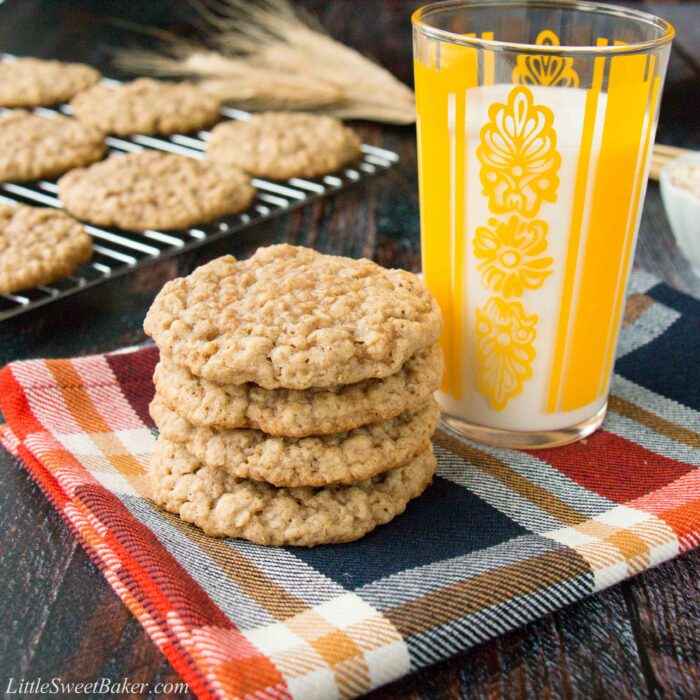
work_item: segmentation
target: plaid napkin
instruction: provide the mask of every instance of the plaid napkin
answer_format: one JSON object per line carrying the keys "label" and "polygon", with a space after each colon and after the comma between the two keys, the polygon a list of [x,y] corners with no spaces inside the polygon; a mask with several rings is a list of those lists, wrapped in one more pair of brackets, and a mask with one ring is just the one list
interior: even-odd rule
{"label": "plaid napkin", "polygon": [[330,698],[356,696],[536,618],[697,546],[700,535],[700,391],[697,380],[697,360],[700,355],[700,304],[639,272],[633,280],[605,428],[581,443],[549,451],[515,452],[476,445],[443,428],[435,437],[439,466],[434,484],[397,519],[356,543],[310,549],[272,549],[237,540],[214,540],[154,507],[148,500],[144,472],[156,439],[147,407],[153,393],[151,374],[158,355],[153,347],[69,360],[36,360],[12,363],[0,373],[0,403],[7,422],[2,442],[20,458],[117,592],[196,694],[202,697]]}

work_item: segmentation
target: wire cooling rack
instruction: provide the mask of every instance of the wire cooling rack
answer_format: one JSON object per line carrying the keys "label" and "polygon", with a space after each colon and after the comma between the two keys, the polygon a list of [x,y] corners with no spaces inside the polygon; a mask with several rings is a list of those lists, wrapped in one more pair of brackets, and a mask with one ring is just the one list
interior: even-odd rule
{"label": "wire cooling rack", "polygon": [[[336,173],[315,179],[294,178],[279,182],[253,177],[257,193],[250,207],[244,212],[192,228],[173,231],[148,230],[141,233],[85,225],[85,229],[93,237],[93,254],[91,260],[77,269],[74,274],[51,283],[0,296],[0,320],[3,320],[138,269],[161,259],[172,256],[235,233],[318,199],[332,194],[388,169],[398,161],[398,154],[364,143],[361,159]],[[125,153],[148,149],[202,158],[209,131],[201,131],[194,135],[176,135],[166,138],[138,135],[125,138],[107,137],[106,141],[110,152]],[[60,208],[61,204],[57,196],[58,187],[55,180],[40,180],[30,183],[0,183],[0,200]],[[221,108],[222,119],[246,120],[250,118],[250,113],[230,108]],[[35,113],[46,116],[72,113],[66,104],[52,108],[36,108]],[[104,83],[115,84],[119,82],[105,79]],[[0,54],[0,59],[12,57]]]}

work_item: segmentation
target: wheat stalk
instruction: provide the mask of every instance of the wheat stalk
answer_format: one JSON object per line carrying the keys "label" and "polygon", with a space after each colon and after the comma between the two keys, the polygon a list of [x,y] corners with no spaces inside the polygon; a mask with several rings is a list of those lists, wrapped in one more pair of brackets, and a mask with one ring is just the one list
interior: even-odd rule
{"label": "wheat stalk", "polygon": [[194,42],[160,30],[142,27],[137,30],[155,37],[158,43],[158,50],[122,49],[114,51],[115,62],[122,68],[133,72],[164,76],[186,76],[199,78],[203,87],[223,100],[248,109],[311,109],[345,118],[369,119],[384,122],[405,124],[415,122],[414,93],[378,64],[328,36],[314,19],[285,0],[265,0],[253,3],[249,0],[190,0],[198,14],[197,26],[207,38],[207,43]]}

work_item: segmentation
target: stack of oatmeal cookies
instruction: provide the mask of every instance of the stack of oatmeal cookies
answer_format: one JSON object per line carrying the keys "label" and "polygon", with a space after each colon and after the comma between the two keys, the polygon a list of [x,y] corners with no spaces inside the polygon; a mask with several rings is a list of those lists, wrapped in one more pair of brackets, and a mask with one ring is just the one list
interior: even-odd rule
{"label": "stack of oatmeal cookies", "polygon": [[430,442],[440,415],[432,395],[442,379],[443,359],[437,340],[443,323],[436,303],[419,278],[402,270],[387,270],[371,262],[323,255],[310,249],[281,245],[262,248],[245,262],[225,255],[164,286],[147,315],[144,327],[160,348],[161,358],[155,372],[156,393],[150,412],[161,433],[151,467],[152,496],[158,504],[211,535],[241,537],[261,544],[306,546],[355,540],[404,511],[409,500],[421,494],[430,482],[436,465]]}

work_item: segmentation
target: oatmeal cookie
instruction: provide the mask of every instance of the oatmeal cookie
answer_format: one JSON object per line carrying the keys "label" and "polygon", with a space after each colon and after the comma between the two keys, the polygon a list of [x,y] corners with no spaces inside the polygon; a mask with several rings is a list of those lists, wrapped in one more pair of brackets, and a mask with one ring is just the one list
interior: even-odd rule
{"label": "oatmeal cookie", "polygon": [[220,102],[212,95],[190,83],[178,83],[142,78],[129,83],[117,85],[97,85],[77,95],[70,103],[75,116],[82,121],[98,128],[105,132],[119,135],[150,134],[170,135],[176,133],[186,133],[207,127],[215,122],[219,114]]}
{"label": "oatmeal cookie", "polygon": [[78,222],[62,211],[48,208],[0,203],[0,293],[4,294],[41,284],[46,284],[73,273],[77,266],[90,259],[92,248],[92,239]]}
{"label": "oatmeal cookie", "polygon": [[253,384],[231,385],[219,384],[194,376],[187,368],[177,366],[163,355],[155,370],[154,380],[158,394],[166,404],[194,425],[219,429],[254,428],[271,435],[294,437],[329,434],[349,430],[368,423],[389,419],[424,404],[439,387],[444,369],[444,359],[438,343],[413,355],[396,373],[383,379],[370,379],[354,384],[302,391],[285,389],[267,390]]}
{"label": "oatmeal cookie", "polygon": [[232,477],[225,470],[204,466],[184,448],[160,437],[150,467],[151,495],[156,504],[201,528],[207,535],[238,537],[260,544],[280,546],[285,545],[312,546],[320,544],[348,542],[359,538],[403,512],[408,502],[422,493],[430,483],[435,469],[435,459],[430,447],[404,466],[347,486],[280,488],[258,481]]}
{"label": "oatmeal cookie", "polygon": [[99,226],[114,226],[133,231],[142,231],[148,229],[177,229],[208,222],[219,217],[245,210],[256,193],[247,175],[236,168],[209,163],[183,156],[152,151],[142,151],[123,155],[116,154],[90,168],[73,170],[59,180],[59,196],[65,208],[77,217]]}
{"label": "oatmeal cookie", "polygon": [[75,63],[64,63],[53,60],[44,60],[28,57],[1,61],[0,66],[0,107],[27,107],[46,106],[69,100],[75,95],[97,83],[102,78],[98,71],[87,65]]}
{"label": "oatmeal cookie", "polygon": [[243,429],[218,430],[193,426],[171,409],[156,395],[150,406],[150,413],[162,436],[172,442],[183,445],[190,453],[207,466],[226,469],[230,476],[260,480],[278,486],[325,486],[331,484],[346,484],[367,479],[405,464],[428,447],[440,416],[436,402],[432,398],[421,407],[413,411],[408,411],[390,420],[377,422],[337,434],[299,438],[274,437],[257,430]]}
{"label": "oatmeal cookie", "polygon": [[366,259],[357,260],[322,254],[307,248],[279,245],[260,248],[251,258],[241,261],[226,255],[195,270],[191,275],[168,282],[157,296],[146,317],[144,327],[165,355],[197,376],[223,384],[255,383],[266,389],[284,388],[303,390],[313,387],[325,388],[388,376],[397,372],[409,357],[436,342],[443,326],[439,307],[421,280],[407,271],[386,269]]}
{"label": "oatmeal cookie", "polygon": [[68,117],[42,117],[23,110],[14,110],[0,116],[0,182],[13,181],[17,182],[54,177],[74,168],[90,164],[102,158],[106,148],[102,132]]}
{"label": "oatmeal cookie", "polygon": [[360,156],[360,138],[334,117],[291,112],[268,112],[253,116],[249,121],[231,121],[220,124],[213,129],[207,143],[207,156],[215,161],[235,165],[256,176],[279,180],[296,177],[315,177],[334,172]]}

